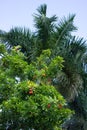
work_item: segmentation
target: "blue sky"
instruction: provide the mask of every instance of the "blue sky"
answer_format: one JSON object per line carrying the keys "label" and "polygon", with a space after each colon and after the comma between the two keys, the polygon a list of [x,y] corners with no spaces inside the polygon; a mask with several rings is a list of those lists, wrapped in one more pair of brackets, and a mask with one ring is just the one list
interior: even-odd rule
{"label": "blue sky", "polygon": [[19,27],[23,27],[30,28],[32,30],[34,29],[33,15],[36,11],[36,10],[41,4],[46,3],[48,8],[47,11],[47,15],[49,16],[53,16],[51,15],[56,14],[60,20],[63,16],[68,16],[68,14],[76,14],[75,21],[74,19],[74,24],[78,27],[78,31],[75,34],[86,39],[87,39],[87,7],[87,0],[0,0],[0,29],[5,31],[9,31],[12,27],[18,26]]}

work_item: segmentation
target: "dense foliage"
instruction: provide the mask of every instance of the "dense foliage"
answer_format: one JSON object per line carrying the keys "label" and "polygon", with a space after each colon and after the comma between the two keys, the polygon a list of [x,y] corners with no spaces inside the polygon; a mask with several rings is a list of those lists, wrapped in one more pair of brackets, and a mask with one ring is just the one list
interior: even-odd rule
{"label": "dense foliage", "polygon": [[[61,94],[53,87],[51,81],[55,72],[55,75],[62,69],[63,65],[62,66],[63,58],[58,56],[54,58],[48,62],[49,58],[50,58],[51,52],[50,50],[44,51],[40,57],[38,57],[36,62],[32,62],[32,63],[28,65],[23,54],[19,51],[19,47],[16,47],[9,52],[9,53],[6,51],[4,46],[0,44],[0,57],[1,55],[0,62],[0,74],[1,72],[0,79],[0,116],[1,120],[0,125],[0,129],[12,129],[16,130],[17,129],[21,129],[28,130],[29,128],[37,130],[44,130],[44,129],[48,130],[61,128],[62,123],[68,118],[69,118],[72,113],[72,111],[67,108],[67,105],[65,100]],[[58,71],[54,71],[57,67]]]}

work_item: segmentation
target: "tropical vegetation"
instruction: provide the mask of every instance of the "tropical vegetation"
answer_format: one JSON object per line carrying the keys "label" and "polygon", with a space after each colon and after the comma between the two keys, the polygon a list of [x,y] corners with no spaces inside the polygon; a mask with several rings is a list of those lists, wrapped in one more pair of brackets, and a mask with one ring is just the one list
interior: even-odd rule
{"label": "tropical vegetation", "polygon": [[[47,130],[51,130],[61,129],[61,127],[66,130],[86,130],[87,128],[87,68],[87,52],[86,41],[82,38],[75,36],[73,32],[77,31],[77,27],[74,25],[74,21],[75,15],[73,14],[58,20],[56,14],[51,17],[47,17],[47,6],[44,4],[37,9],[37,13],[34,14],[35,32],[31,32],[30,29],[15,27],[17,28],[13,28],[8,32],[0,31],[0,38],[2,43],[0,47],[0,56],[1,54],[0,63],[0,68],[1,73],[0,80],[0,85],[1,83],[0,90],[1,94],[0,95],[1,112],[0,113],[2,118],[1,122],[1,126],[4,130],[7,126],[14,127],[9,129],[16,129],[17,125],[18,127],[17,129],[27,129],[32,128],[40,130],[46,129]],[[5,45],[6,51],[4,48]]]}

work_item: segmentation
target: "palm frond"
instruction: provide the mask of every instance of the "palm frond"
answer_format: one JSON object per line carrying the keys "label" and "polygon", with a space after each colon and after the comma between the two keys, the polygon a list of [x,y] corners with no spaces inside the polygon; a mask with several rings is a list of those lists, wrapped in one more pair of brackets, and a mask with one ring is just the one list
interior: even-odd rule
{"label": "palm frond", "polygon": [[71,15],[69,15],[68,18],[65,18],[65,17],[59,21],[59,22],[56,28],[56,33],[55,34],[57,39],[56,42],[56,46],[62,42],[60,41],[62,41],[66,38],[64,37],[68,37],[69,36],[71,32],[75,31],[78,29],[74,26],[73,22],[75,15],[73,14]]}
{"label": "palm frond", "polygon": [[57,21],[57,17],[58,16],[54,15],[53,16],[49,18],[50,23],[55,22]]}
{"label": "palm frond", "polygon": [[7,42],[8,42],[8,44],[12,45],[10,46],[15,46],[21,44],[19,45],[23,44],[26,40],[28,41],[31,37],[31,33],[29,29],[22,28],[18,27],[14,27],[16,28],[13,28],[8,32],[4,35],[3,36],[3,40]]}
{"label": "palm frond", "polygon": [[45,4],[41,5],[37,10],[41,16],[43,13],[46,17],[47,5]]}
{"label": "palm frond", "polygon": [[70,44],[72,45],[70,45],[72,50],[71,50],[73,54],[76,54],[79,50],[81,54],[81,52],[84,53],[85,53],[87,49],[86,46],[86,40],[82,39],[84,38],[75,37],[75,35],[72,39]]}

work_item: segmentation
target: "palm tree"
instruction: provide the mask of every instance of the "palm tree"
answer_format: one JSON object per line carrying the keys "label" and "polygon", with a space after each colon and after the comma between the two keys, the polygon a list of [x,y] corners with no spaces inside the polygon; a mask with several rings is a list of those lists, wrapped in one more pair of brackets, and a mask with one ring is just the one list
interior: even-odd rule
{"label": "palm tree", "polygon": [[[77,30],[73,23],[75,15],[69,15],[66,19],[65,17],[60,20],[59,20],[57,24],[55,23],[57,19],[56,15],[53,16],[49,18],[46,15],[47,11],[47,7],[46,4],[42,5],[37,9],[38,13],[34,15],[34,19],[35,23],[36,31],[35,33],[31,33],[29,29],[17,28],[19,27],[11,29],[7,34],[6,32],[3,36],[3,39],[5,42],[11,46],[14,46],[18,45],[22,46],[22,51],[27,57],[29,61],[31,60],[35,60],[35,58],[41,54],[42,50],[49,48],[52,49],[53,53],[52,52],[52,57],[54,57],[58,55],[62,56],[64,59],[65,60],[64,65],[63,73],[58,75],[58,79],[60,79],[60,92],[62,92],[62,94],[66,94],[63,92],[65,88],[67,93],[68,94],[64,95],[64,96],[69,99],[73,98],[76,94],[77,95],[79,88],[82,88],[83,81],[79,73],[82,71],[82,67],[81,69],[83,63],[82,58],[86,50],[84,45],[85,41],[82,39],[72,36],[72,32]],[[64,85],[64,89],[62,89],[63,87]]]}
{"label": "palm tree", "polygon": [[3,33],[5,34],[0,35],[2,42],[5,43],[6,47],[9,48],[13,47],[14,46],[20,45],[21,46],[21,50],[25,55],[26,56],[28,61],[30,61],[32,58],[33,60],[32,55],[32,51],[33,53],[33,57],[36,56],[36,49],[35,51],[36,41],[37,41],[36,38],[32,32],[28,29],[19,27],[14,27],[16,28],[12,28],[9,32]]}
{"label": "palm tree", "polygon": [[47,7],[45,3],[44,5],[42,5],[37,9],[38,13],[36,14],[34,14],[34,19],[35,23],[36,31],[35,33],[31,33],[29,29],[18,28],[18,27],[12,29],[7,33],[2,36],[6,44],[11,46],[20,45],[22,46],[22,50],[24,54],[25,53],[27,57],[32,58],[30,59],[35,59],[35,57],[40,55],[43,49],[51,48],[51,49],[55,48],[53,49],[56,51],[54,55],[56,55],[58,50],[59,49],[55,49],[56,47],[58,48],[59,44],[65,43],[65,39],[67,42],[67,38],[70,37],[72,31],[76,30],[76,28],[73,24],[73,22],[75,15],[69,15],[69,17],[67,18],[64,17],[63,19],[59,21],[58,25],[57,25],[54,23],[58,20],[57,19],[56,15],[53,16],[49,18],[46,15],[47,11]]}
{"label": "palm tree", "polygon": [[39,14],[34,14],[34,19],[36,30],[36,35],[41,42],[42,46],[42,49],[46,49],[49,48],[50,44],[49,46],[49,41],[51,37],[53,32],[54,32],[55,28],[55,23],[57,19],[56,15],[55,15],[51,17],[50,18],[46,16],[47,10],[47,5],[45,4],[43,5],[42,5],[37,9],[38,13]]}
{"label": "palm tree", "polygon": [[85,54],[86,50],[85,41],[83,39],[72,37],[72,39],[68,40],[67,39],[66,45],[63,46],[63,45],[59,47],[62,48],[61,51],[58,52],[58,56],[59,55],[63,57],[65,61],[64,64],[63,73],[60,75],[58,75],[58,79],[61,79],[59,80],[60,82],[60,90],[65,97],[69,100],[74,99],[76,95],[77,97],[78,95],[79,89],[80,91],[82,87],[83,89],[83,80],[82,76],[83,68],[83,58]]}
{"label": "palm tree", "polygon": [[[85,125],[87,121],[87,111],[86,113],[87,105],[86,106],[87,98],[87,94],[86,96],[87,90],[87,73],[85,72],[84,65],[85,64],[87,63],[86,61],[87,57],[86,51],[87,51],[86,45],[86,41],[82,38],[79,38],[73,37],[71,39],[67,40],[67,42],[63,45],[58,48],[60,48],[59,55],[61,55],[64,59],[65,60],[64,65],[63,72],[57,76],[59,82],[59,86],[58,88],[62,94],[67,100],[70,106],[70,108],[74,110],[75,111],[75,115],[73,117],[68,123],[69,123],[68,126],[70,126],[69,130],[74,130],[76,127],[76,125],[78,126],[77,129],[81,130],[79,129],[86,126]],[[73,129],[72,126],[70,125],[71,123],[73,125]]]}
{"label": "palm tree", "polygon": [[[86,42],[83,38],[79,38],[74,36],[72,36],[72,31],[75,31],[76,29],[76,27],[74,27],[73,22],[75,15],[71,15],[73,16],[69,16],[67,20],[65,19],[59,22],[58,27],[56,27],[56,32],[55,30],[54,37],[55,45],[53,51],[53,55],[59,55],[63,57],[65,61],[64,64],[63,72],[58,74],[56,79],[58,80],[58,85],[56,85],[57,88],[67,100],[72,110],[73,108],[76,113],[75,115],[70,121],[68,126],[70,126],[70,123],[73,124],[74,128],[73,129],[75,128],[74,123],[78,124],[78,127],[83,127],[83,126],[87,120],[87,114],[85,110],[87,109],[84,104],[87,102],[87,99],[83,97],[86,97],[87,87],[85,87],[87,83],[87,74],[85,74],[84,67],[84,66],[87,62],[86,63],[87,56],[86,52],[87,50],[86,46]],[[86,92],[84,91],[84,87],[86,88]],[[81,123],[82,120],[82,125]],[[71,130],[70,128],[69,130]],[[81,92],[82,91],[84,92]]]}

